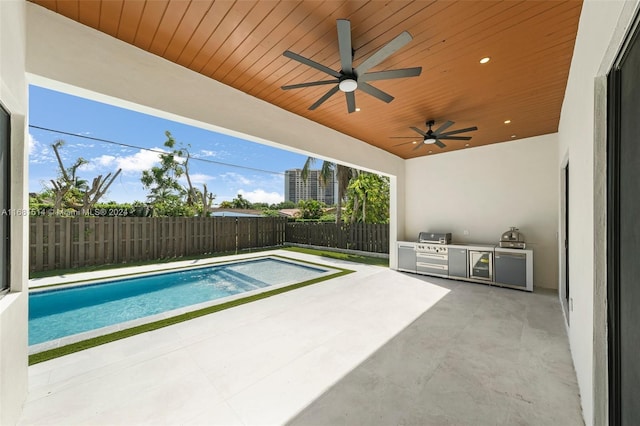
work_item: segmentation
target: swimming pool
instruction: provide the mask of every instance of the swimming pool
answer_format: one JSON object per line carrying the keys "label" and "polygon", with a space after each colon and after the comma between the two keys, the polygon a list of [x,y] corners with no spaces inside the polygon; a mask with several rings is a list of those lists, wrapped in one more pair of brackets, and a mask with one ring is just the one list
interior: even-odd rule
{"label": "swimming pool", "polygon": [[64,288],[32,291],[29,297],[29,346],[155,315],[215,300],[224,300],[234,295],[264,291],[268,288],[279,287],[320,277],[336,270],[269,257],[234,262],[138,277],[112,280],[104,282]]}

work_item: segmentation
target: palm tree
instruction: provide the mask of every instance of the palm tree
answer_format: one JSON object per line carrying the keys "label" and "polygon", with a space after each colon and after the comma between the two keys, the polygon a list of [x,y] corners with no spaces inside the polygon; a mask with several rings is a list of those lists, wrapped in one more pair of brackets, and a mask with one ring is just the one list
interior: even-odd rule
{"label": "palm tree", "polygon": [[[337,190],[338,194],[336,206],[336,222],[337,224],[341,223],[341,218],[342,202],[346,196],[347,189],[349,185],[350,180],[357,175],[358,171],[355,169],[335,163],[327,161],[323,161],[320,171],[320,181],[322,185],[327,185],[330,181],[335,172],[335,178],[337,182]],[[306,182],[310,170],[317,158],[308,157],[302,169],[301,175],[302,179]]]}

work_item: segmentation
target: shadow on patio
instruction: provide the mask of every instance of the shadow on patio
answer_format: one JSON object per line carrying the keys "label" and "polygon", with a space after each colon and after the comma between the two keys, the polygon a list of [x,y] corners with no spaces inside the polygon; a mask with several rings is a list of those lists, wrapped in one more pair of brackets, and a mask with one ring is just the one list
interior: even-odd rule
{"label": "shadow on patio", "polygon": [[350,424],[385,425],[582,425],[577,382],[570,354],[560,306],[555,293],[543,290],[533,294],[512,290],[424,277],[415,277],[451,290],[432,307],[292,419],[287,425],[327,425]]}

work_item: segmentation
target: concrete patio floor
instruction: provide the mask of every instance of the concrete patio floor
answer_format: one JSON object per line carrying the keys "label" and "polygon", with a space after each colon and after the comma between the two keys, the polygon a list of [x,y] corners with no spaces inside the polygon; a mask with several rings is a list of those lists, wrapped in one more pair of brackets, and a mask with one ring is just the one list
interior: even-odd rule
{"label": "concrete patio floor", "polygon": [[29,395],[20,424],[74,425],[123,424],[240,425],[277,424],[310,425],[582,425],[577,385],[560,306],[554,292],[529,293],[481,285],[410,275],[375,266],[360,265],[286,251],[272,253],[352,269],[356,273],[45,362],[29,367]]}

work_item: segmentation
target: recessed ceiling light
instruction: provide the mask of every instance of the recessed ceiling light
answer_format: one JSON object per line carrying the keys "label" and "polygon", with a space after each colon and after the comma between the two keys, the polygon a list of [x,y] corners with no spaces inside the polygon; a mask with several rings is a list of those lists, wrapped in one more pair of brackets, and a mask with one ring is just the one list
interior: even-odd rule
{"label": "recessed ceiling light", "polygon": [[429,150],[431,151],[428,151],[429,155],[430,154],[434,151]]}
{"label": "recessed ceiling light", "polygon": [[417,144],[418,142],[417,141],[413,141],[412,144]]}
{"label": "recessed ceiling light", "polygon": [[471,145],[467,143],[466,145],[465,143],[465,147],[469,147]]}
{"label": "recessed ceiling light", "polygon": [[516,135],[514,134],[510,136],[512,137],[510,138],[516,138]]}
{"label": "recessed ceiling light", "polygon": [[359,112],[361,109],[358,107],[356,107],[355,110],[355,112]]}
{"label": "recessed ceiling light", "polygon": [[504,124],[510,124],[511,122],[511,120],[506,120],[505,119]]}
{"label": "recessed ceiling light", "polygon": [[485,64],[489,62],[490,61],[490,57],[485,57],[480,60],[481,65],[482,64]]}

